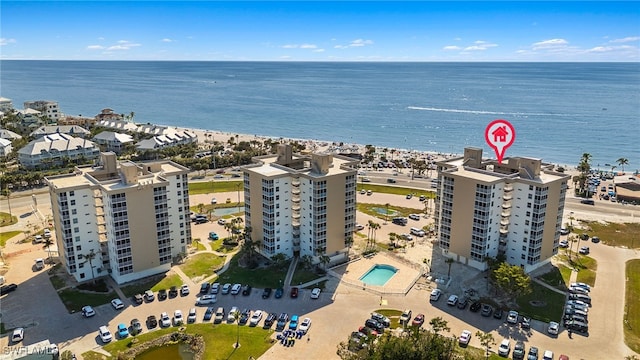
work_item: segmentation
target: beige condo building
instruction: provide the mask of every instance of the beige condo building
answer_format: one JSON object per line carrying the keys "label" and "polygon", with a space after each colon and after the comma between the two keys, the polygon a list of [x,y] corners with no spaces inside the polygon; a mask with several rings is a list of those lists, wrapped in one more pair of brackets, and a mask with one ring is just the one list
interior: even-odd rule
{"label": "beige condo building", "polygon": [[97,166],[77,167],[75,173],[46,177],[50,192],[55,231],[61,262],[71,276],[81,282],[108,274],[119,284],[165,272],[170,269],[172,261],[178,256],[186,252],[186,248],[191,242],[188,178],[189,169],[170,161],[159,161],[136,163],[129,161],[118,162],[114,153],[103,153]]}
{"label": "beige condo building", "polygon": [[482,148],[465,148],[463,157],[454,158],[438,162],[438,183],[435,216],[440,248],[447,257],[481,270],[486,269],[486,257],[496,258],[501,253],[509,264],[521,266],[527,273],[549,262],[552,256],[557,253],[569,175],[553,171],[553,165],[543,163],[540,159],[521,157],[505,158],[502,163],[490,159],[482,160]]}
{"label": "beige condo building", "polygon": [[288,257],[309,255],[317,262],[320,256],[329,256],[332,263],[346,258],[348,241],[351,237],[355,226],[356,204],[356,167],[358,162],[346,157],[323,154],[300,155],[292,153],[292,148],[288,145],[279,145],[277,154],[254,158],[255,164],[244,169],[245,225],[251,229],[250,235],[253,241],[259,242],[259,252],[269,258],[276,254],[281,253]]}

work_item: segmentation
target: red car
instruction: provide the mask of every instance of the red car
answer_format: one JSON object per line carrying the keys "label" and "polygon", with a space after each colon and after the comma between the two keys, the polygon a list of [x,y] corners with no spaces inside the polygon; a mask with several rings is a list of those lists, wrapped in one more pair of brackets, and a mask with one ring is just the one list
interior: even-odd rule
{"label": "red car", "polygon": [[425,318],[425,315],[423,314],[419,314],[413,319],[412,324],[413,326],[418,327],[422,326],[424,322]]}
{"label": "red car", "polygon": [[291,298],[297,298],[298,296],[299,289],[297,287],[293,287],[291,290],[290,295]]}

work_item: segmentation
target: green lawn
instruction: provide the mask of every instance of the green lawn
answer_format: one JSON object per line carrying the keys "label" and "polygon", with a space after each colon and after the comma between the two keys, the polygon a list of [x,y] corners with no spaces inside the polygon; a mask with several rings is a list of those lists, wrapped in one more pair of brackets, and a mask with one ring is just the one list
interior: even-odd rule
{"label": "green lawn", "polygon": [[237,253],[231,261],[228,269],[220,275],[219,280],[220,283],[235,283],[248,284],[254,287],[263,288],[269,287],[273,288],[277,288],[286,275],[286,270],[277,269],[272,267],[252,269],[244,268],[239,266],[238,261],[239,256]]}
{"label": "green lawn", "polygon": [[140,280],[125,286],[121,286],[120,288],[124,294],[128,297],[132,297],[136,294],[141,294],[148,290],[157,291],[161,289],[168,289],[172,286],[179,286],[183,284],[182,280],[179,275],[175,274],[171,274],[173,275],[155,276]]}
{"label": "green lawn", "polygon": [[237,249],[237,246],[231,246],[223,244],[223,242],[224,238],[220,237],[220,234],[218,234],[220,238],[219,239],[214,241],[210,241],[210,246],[213,251],[215,251],[223,253],[228,253],[233,251]]}
{"label": "green lawn", "polygon": [[0,246],[5,246],[7,241],[12,238],[23,233],[20,231],[7,231],[9,232],[4,232],[0,233]]}
{"label": "green lawn", "polygon": [[[416,201],[415,203],[408,204],[416,206],[415,208],[404,207],[394,206],[388,206],[388,211],[389,215],[385,219],[385,215],[375,210],[382,209],[382,211],[387,211],[387,207],[383,204],[365,203],[359,202],[357,205],[357,211],[364,213],[368,215],[376,217],[383,221],[386,220],[390,221],[394,217],[401,216],[406,217],[410,214],[415,213],[424,213],[424,206],[422,206],[422,203]],[[368,228],[364,227],[366,228],[361,231],[366,232]]]}
{"label": "green lawn", "polygon": [[629,260],[626,264],[626,281],[625,304],[625,323],[623,326],[624,330],[625,342],[630,349],[637,353],[640,353],[640,301],[637,300],[640,298],[640,260],[637,259],[633,260]]}
{"label": "green lawn", "polygon": [[293,275],[291,282],[292,285],[306,283],[320,278],[321,276],[316,274],[314,271],[306,269],[303,264],[299,262],[296,267],[296,269]]}
{"label": "green lawn", "polygon": [[0,212],[0,227],[8,226],[17,223],[17,218],[16,216],[12,216],[8,213],[2,212]]}
{"label": "green lawn", "polygon": [[109,303],[113,299],[117,297],[114,291],[107,293],[98,293],[82,292],[75,289],[66,289],[58,292],[58,294],[65,306],[70,313],[79,312],[83,306],[89,305],[90,306],[97,306]]}
{"label": "green lawn", "polygon": [[[359,181],[357,185],[357,191],[363,190],[371,190],[372,192],[392,194],[401,195],[405,196],[408,194],[414,194],[414,196],[418,196],[423,195],[428,198],[435,198],[435,191],[425,189],[421,188],[410,188],[404,187],[390,186],[368,183],[363,183]],[[411,201],[419,202],[419,200],[417,199],[406,200]]]}
{"label": "green lawn", "polygon": [[539,277],[539,279],[547,284],[555,287],[562,291],[566,291],[569,282],[572,269],[561,264],[553,268],[550,272],[546,273]]}
{"label": "green lawn", "polygon": [[[517,298],[516,301],[519,307],[519,312],[523,315],[545,322],[553,321],[560,322],[563,312],[563,308],[565,300],[565,295],[556,292],[534,282],[530,282],[533,290],[530,294]],[[536,306],[530,303],[534,301],[544,304],[541,306]]]}
{"label": "green lawn", "polygon": [[374,311],[388,317],[390,321],[390,328],[396,328],[401,327],[399,321],[399,319],[403,311],[391,309],[379,309]]}
{"label": "green lawn", "polygon": [[599,222],[586,222],[585,225],[589,227],[591,231],[582,231],[591,236],[598,236],[604,244],[612,246],[617,246],[631,248],[640,248],[640,237],[637,235],[640,234],[640,223],[606,223],[606,224]]}
{"label": "green lawn", "polygon": [[[257,359],[274,344],[271,339],[272,330],[265,330],[260,327],[253,327],[232,325],[224,324],[216,325],[201,323],[203,324],[187,324],[185,332],[191,334],[198,334],[203,336],[206,344],[203,359],[240,359],[244,360],[252,357]],[[113,355],[113,359],[117,358],[118,353],[128,350],[131,346],[138,346],[143,343],[154,339],[163,335],[177,331],[177,327],[170,327],[140,334],[135,337],[138,341],[137,345],[131,345],[133,337],[114,341],[102,348]],[[238,330],[240,347],[234,350],[233,345],[236,341]]]}
{"label": "green lawn", "polygon": [[207,277],[213,274],[216,270],[220,269],[223,265],[226,257],[208,253],[201,253],[189,257],[180,267],[183,272],[192,279],[203,276],[203,277]]}
{"label": "green lawn", "polygon": [[240,192],[244,190],[242,181],[208,181],[206,182],[189,182],[189,194],[192,195],[213,193],[220,192],[227,192],[238,191],[238,183]]}
{"label": "green lawn", "polygon": [[595,286],[596,276],[597,264],[596,260],[588,256],[584,255],[580,255],[576,253],[572,253],[570,261],[567,256],[563,255],[560,257],[576,269],[578,270],[577,279],[578,282],[584,282],[592,286]]}

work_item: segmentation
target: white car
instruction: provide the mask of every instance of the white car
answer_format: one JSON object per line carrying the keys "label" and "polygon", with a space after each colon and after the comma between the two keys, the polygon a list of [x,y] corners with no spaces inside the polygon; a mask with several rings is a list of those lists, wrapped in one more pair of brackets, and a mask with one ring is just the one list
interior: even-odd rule
{"label": "white car", "polygon": [[585,283],[580,282],[570,283],[570,287],[580,287],[586,289],[587,291],[591,291],[591,286]]}
{"label": "white car", "polygon": [[175,310],[174,313],[174,325],[179,325],[183,324],[184,318],[183,320],[183,316],[181,310]]}
{"label": "white car", "polygon": [[468,330],[463,330],[458,340],[459,340],[459,344],[461,344],[468,345],[471,339],[472,335],[472,333]]}
{"label": "white car", "polygon": [[559,247],[564,248],[568,248],[569,246],[569,242],[566,240],[561,240],[559,243]]}
{"label": "white car", "polygon": [[420,220],[420,215],[418,214],[410,214],[408,217],[413,220]]}
{"label": "white car", "polygon": [[94,310],[91,306],[84,306],[81,310],[83,316],[86,317],[91,317],[96,315],[95,311]]}
{"label": "white car", "polygon": [[517,324],[518,322],[519,315],[517,311],[512,311],[509,311],[507,318],[507,322],[511,324]]}
{"label": "white car", "polygon": [[196,305],[206,305],[216,303],[217,299],[216,295],[203,295],[203,296],[196,298]]}
{"label": "white car", "polygon": [[437,289],[433,289],[430,295],[430,300],[433,301],[438,301],[441,295],[442,295],[442,291],[441,290],[436,288]]}
{"label": "white car", "polygon": [[103,343],[107,343],[111,341],[113,337],[112,336],[112,335],[106,326],[101,326],[99,329],[99,335]]}
{"label": "white car", "polygon": [[586,288],[575,286],[577,287],[570,286],[569,289],[570,292],[575,293],[587,295],[589,295],[589,290],[586,289]]}
{"label": "white car", "polygon": [[311,293],[310,297],[312,298],[310,299],[318,299],[320,295],[321,291],[321,289],[319,288],[314,288]]}
{"label": "white car", "polygon": [[547,331],[549,334],[554,335],[558,335],[559,331],[559,323],[551,321],[549,324]]}
{"label": "white car", "polygon": [[230,292],[232,295],[236,295],[240,292],[242,285],[238,283],[237,283],[233,285]]}
{"label": "white car", "polygon": [[498,354],[501,356],[508,356],[510,351],[510,340],[508,339],[503,339],[500,345],[498,350]]}
{"label": "white car", "polygon": [[239,315],[239,311],[238,307],[234,306],[235,307],[232,307],[228,314],[227,318],[227,322],[232,323],[235,321],[235,316],[237,312]]}
{"label": "white car", "polygon": [[191,308],[188,314],[187,321],[189,323],[193,323],[195,322],[197,317],[196,310],[195,308]]}
{"label": "white car", "polygon": [[458,301],[458,296],[456,295],[452,295],[448,298],[447,303],[450,306],[456,306]]}
{"label": "white car", "polygon": [[24,338],[24,328],[20,328],[17,328],[13,331],[11,339],[12,343],[16,343],[22,341]]}
{"label": "white car", "polygon": [[257,326],[263,316],[263,312],[260,310],[256,310],[252,315],[250,319],[249,324],[252,326]]}
{"label": "white car", "polygon": [[[356,224],[355,227],[357,231],[363,230],[364,229],[364,225],[360,224]],[[363,192],[365,191],[363,190],[362,190]]]}
{"label": "white car", "polygon": [[171,320],[167,313],[166,312],[162,312],[160,318],[160,323],[161,327],[167,327],[171,326]]}
{"label": "white car", "polygon": [[184,284],[183,284],[180,289],[180,292],[181,296],[185,296],[189,294],[190,292],[188,285]]}
{"label": "white car", "polygon": [[118,298],[111,300],[111,305],[115,308],[113,309],[119,310],[124,308],[124,303]]}
{"label": "white car", "polygon": [[304,318],[300,324],[299,329],[304,334],[306,334],[309,329],[311,325],[311,319],[307,317],[308,318]]}

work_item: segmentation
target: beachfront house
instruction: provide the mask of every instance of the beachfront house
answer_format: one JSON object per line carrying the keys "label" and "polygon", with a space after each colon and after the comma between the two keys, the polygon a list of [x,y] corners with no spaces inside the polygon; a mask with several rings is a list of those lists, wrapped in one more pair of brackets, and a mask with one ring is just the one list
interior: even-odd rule
{"label": "beachfront house", "polygon": [[98,134],[91,139],[102,147],[102,151],[113,152],[119,154],[123,151],[128,144],[134,144],[134,140],[133,137],[127,134],[109,131],[103,131]]}
{"label": "beachfront house", "polygon": [[11,141],[6,139],[0,138],[0,158],[3,158],[10,154],[13,150],[12,143]]}
{"label": "beachfront house", "polygon": [[90,135],[89,131],[82,127],[77,125],[48,125],[46,126],[42,126],[31,133],[30,136],[37,139],[47,135],[60,133],[63,134],[67,134],[74,137],[86,138]]}
{"label": "beachfront house", "polygon": [[27,101],[23,103],[24,109],[31,109],[39,111],[42,115],[46,117],[55,123],[59,119],[61,115],[58,103],[54,101],[42,100],[38,100],[34,101]]}
{"label": "beachfront house", "polygon": [[88,140],[60,133],[56,133],[43,136],[30,142],[25,146],[18,150],[18,160],[21,165],[28,169],[44,169],[56,166],[60,166],[68,162],[83,163],[92,160],[97,159],[100,151],[98,145]]}

